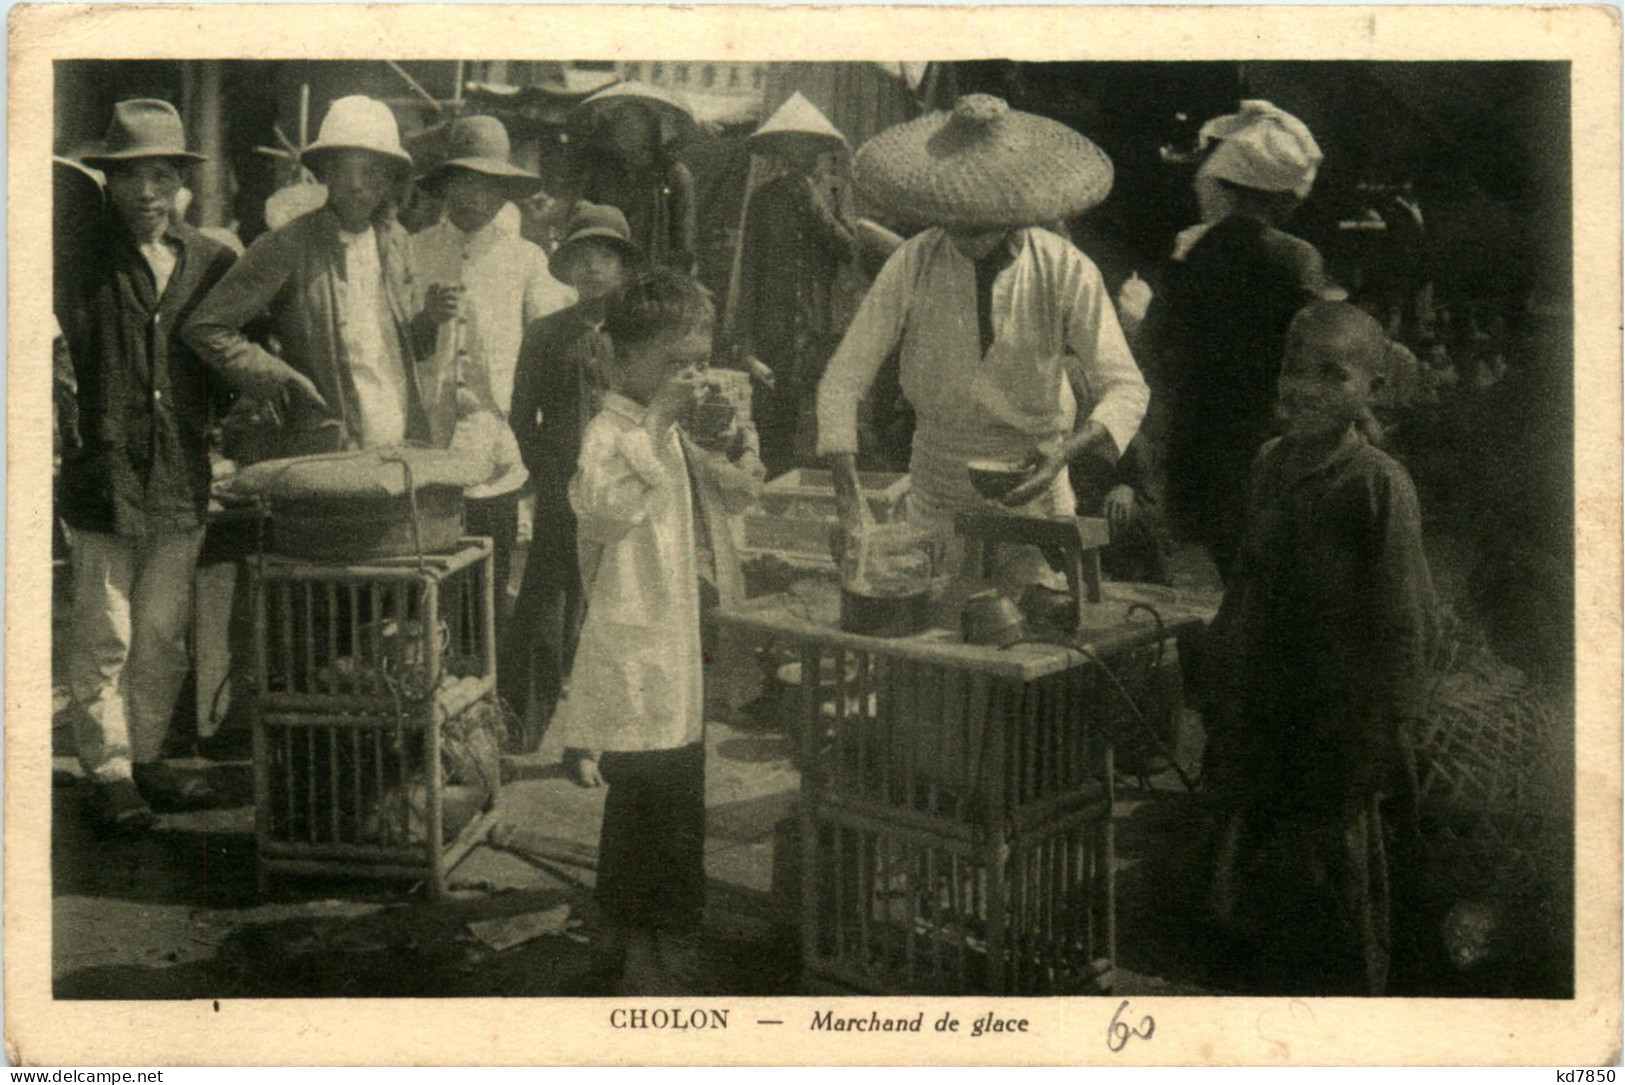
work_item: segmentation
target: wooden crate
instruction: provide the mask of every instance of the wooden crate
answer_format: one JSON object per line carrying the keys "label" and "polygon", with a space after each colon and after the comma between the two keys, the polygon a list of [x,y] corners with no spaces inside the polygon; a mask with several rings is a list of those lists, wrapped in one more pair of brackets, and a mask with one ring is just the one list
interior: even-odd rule
{"label": "wooden crate", "polygon": [[491,544],[486,538],[466,538],[450,552],[360,564],[321,563],[270,556],[250,561],[255,627],[256,686],[263,711],[275,713],[308,712],[321,714],[392,713],[398,701],[443,700],[450,716],[494,690],[496,672]]}
{"label": "wooden crate", "polygon": [[[761,496],[762,507],[769,515],[804,520],[823,520],[837,516],[832,472],[827,469],[799,468],[785,472],[765,484]],[[879,472],[859,472],[860,489],[877,520],[884,522],[895,518],[909,489],[909,475]]]}
{"label": "wooden crate", "polygon": [[500,783],[501,710],[490,697],[467,707],[455,717],[430,712],[395,715],[287,713],[256,713],[254,728],[257,882],[262,895],[275,874],[394,878],[424,883],[431,900],[444,897],[448,872],[483,838]]}
{"label": "wooden crate", "polygon": [[[483,761],[466,748],[470,723],[497,714],[491,545],[484,538],[470,538],[450,552],[357,565],[327,564],[267,556],[249,561],[255,628],[254,750],[259,884],[263,890],[275,872],[421,879],[435,898],[444,893],[446,874],[478,840],[485,823],[469,809],[469,786],[490,794],[476,800],[488,806],[498,784],[496,748]],[[447,780],[446,760],[464,769]]]}
{"label": "wooden crate", "polygon": [[1109,783],[1104,778],[1091,796],[1064,816],[1006,837],[993,848],[976,832],[944,833],[920,828],[831,801],[804,807],[802,838],[806,867],[819,873],[802,887],[802,955],[808,976],[853,990],[877,993],[1031,995],[1105,993],[1114,983],[1115,937],[1113,854]]}
{"label": "wooden crate", "polygon": [[809,976],[863,990],[905,993],[948,991],[1002,994],[1108,988],[1115,965],[1112,863],[1113,741],[1122,721],[1115,687],[1095,659],[1103,660],[1134,694],[1153,679],[1157,639],[1206,616],[1165,598],[1161,624],[1127,609],[1145,590],[1107,584],[1104,602],[1090,605],[1083,621],[1092,655],[1057,646],[1031,643],[1004,649],[967,645],[942,631],[914,638],[880,639],[842,633],[789,599],[758,599],[719,617],[800,661],[797,702],[790,706],[802,779],[800,901],[803,961]]}
{"label": "wooden crate", "polygon": [[[760,497],[760,509],[743,514],[740,545],[746,554],[770,554],[796,565],[834,566],[830,551],[830,531],[838,521],[831,472],[825,469],[793,469],[766,483]],[[900,519],[909,484],[907,475],[875,472],[859,472],[860,488],[878,522]]]}

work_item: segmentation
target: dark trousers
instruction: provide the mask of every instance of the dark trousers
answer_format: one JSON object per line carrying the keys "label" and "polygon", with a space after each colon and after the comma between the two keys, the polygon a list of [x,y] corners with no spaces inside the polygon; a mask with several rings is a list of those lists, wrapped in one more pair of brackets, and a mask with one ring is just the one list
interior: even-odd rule
{"label": "dark trousers", "polygon": [[487,537],[492,539],[495,616],[498,656],[506,643],[511,614],[507,593],[512,558],[516,543],[519,492],[512,493],[490,498],[467,501],[465,509],[465,525],[469,535]]}
{"label": "dark trousers", "polygon": [[525,736],[518,744],[526,750],[535,750],[552,716],[573,660],[584,610],[574,518],[563,495],[537,495],[532,541],[514,613],[509,642],[499,661],[499,691],[522,720]]}
{"label": "dark trousers", "polygon": [[759,443],[759,455],[769,477],[775,477],[797,466],[797,432],[800,414],[800,396],[787,376],[780,375],[778,387],[772,388],[758,387],[754,392],[754,411]]}
{"label": "dark trousers", "polygon": [[633,929],[687,932],[698,929],[705,896],[705,763],[703,743],[670,750],[602,753],[599,768],[607,788],[600,840],[600,861],[596,893],[599,904],[608,919]]}

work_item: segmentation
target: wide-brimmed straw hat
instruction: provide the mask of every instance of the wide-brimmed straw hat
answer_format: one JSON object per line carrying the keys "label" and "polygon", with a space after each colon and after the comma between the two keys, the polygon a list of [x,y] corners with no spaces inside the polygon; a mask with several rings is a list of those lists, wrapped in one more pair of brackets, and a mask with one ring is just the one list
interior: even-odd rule
{"label": "wide-brimmed straw hat", "polygon": [[629,266],[642,265],[645,256],[633,240],[629,224],[623,213],[616,207],[582,201],[573,208],[566,225],[566,236],[550,256],[550,267],[554,276],[562,281],[568,281],[570,266],[583,243],[593,241],[605,244],[621,253],[624,262]]}
{"label": "wide-brimmed straw hat", "polygon": [[207,161],[205,156],[187,150],[183,121],[173,105],[157,99],[130,99],[116,104],[99,153],[83,156],[83,162],[90,167],[104,171],[123,162],[154,158],[173,159],[189,164]]}
{"label": "wide-brimmed straw hat", "polygon": [[819,109],[799,92],[795,92],[779,107],[759,129],[746,139],[746,145],[752,153],[763,155],[781,154],[792,145],[810,143],[823,152],[849,147],[845,137],[825,116]]}
{"label": "wide-brimmed straw hat", "polygon": [[1004,99],[975,93],[960,98],[951,112],[936,112],[883,131],[863,145],[855,158],[854,171],[858,191],[890,222],[965,227],[1017,227],[1071,218],[1100,204],[1110,192],[1114,175],[1110,159],[1092,141],[1057,121],[1010,109]]}
{"label": "wide-brimmed straw hat", "polygon": [[618,83],[586,97],[572,112],[571,120],[574,125],[590,127],[616,108],[631,105],[648,110],[658,122],[661,144],[666,145],[679,143],[693,133],[697,123],[695,113],[685,98],[675,91],[640,83]]}
{"label": "wide-brimmed straw hat", "polygon": [[410,156],[401,145],[398,125],[393,113],[385,103],[365,96],[355,95],[339,98],[332,102],[321,125],[316,142],[304,150],[302,158],[307,164],[316,165],[329,152],[348,149],[368,151],[379,155],[402,167],[410,168],[413,164]]}
{"label": "wide-brimmed straw hat", "polygon": [[525,200],[542,188],[543,183],[541,177],[509,162],[510,142],[505,126],[497,118],[486,116],[470,116],[455,120],[448,129],[446,159],[434,166],[421,180],[424,185],[432,189],[441,186],[450,170],[460,169],[478,173],[500,182],[509,200]]}

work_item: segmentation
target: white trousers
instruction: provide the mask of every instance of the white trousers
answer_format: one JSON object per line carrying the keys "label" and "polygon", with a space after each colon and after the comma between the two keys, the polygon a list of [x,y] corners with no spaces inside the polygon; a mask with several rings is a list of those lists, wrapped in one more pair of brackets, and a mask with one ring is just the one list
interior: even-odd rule
{"label": "white trousers", "polygon": [[176,700],[189,668],[187,637],[192,611],[193,575],[203,538],[202,528],[193,531],[158,533],[137,542],[102,533],[74,532],[71,539],[74,582],[71,641],[67,650],[68,682],[78,709],[73,715],[78,757],[88,776],[103,782],[130,777],[132,762],[147,763],[159,760]]}

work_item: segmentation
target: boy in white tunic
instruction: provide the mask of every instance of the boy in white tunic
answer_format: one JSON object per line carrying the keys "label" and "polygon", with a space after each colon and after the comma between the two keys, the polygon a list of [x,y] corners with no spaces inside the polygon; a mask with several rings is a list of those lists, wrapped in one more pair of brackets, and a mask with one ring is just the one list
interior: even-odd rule
{"label": "boy in white tunic", "polygon": [[701,580],[718,583],[717,559],[727,552],[717,513],[739,511],[757,496],[758,475],[694,444],[677,427],[704,383],[700,374],[711,354],[713,313],[702,287],[681,273],[659,268],[639,277],[609,305],[604,326],[614,346],[614,387],[584,433],[578,471],[569,488],[578,523],[582,577],[588,603],[568,697],[560,711],[566,739],[572,746],[603,751],[598,764],[608,790],[601,833],[597,900],[624,947],[623,993],[694,993],[695,942],[704,900],[704,662],[701,638]]}

